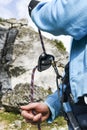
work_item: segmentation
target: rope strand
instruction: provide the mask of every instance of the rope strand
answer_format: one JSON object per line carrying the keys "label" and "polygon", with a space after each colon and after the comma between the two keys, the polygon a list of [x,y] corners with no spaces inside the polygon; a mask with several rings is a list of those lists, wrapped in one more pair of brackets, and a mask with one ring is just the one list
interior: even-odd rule
{"label": "rope strand", "polygon": [[33,102],[34,100],[34,78],[35,72],[37,68],[37,66],[35,66],[32,71],[31,79],[30,92],[30,101]]}
{"label": "rope strand", "polygon": [[[30,101],[33,102],[34,102],[34,80],[35,72],[38,67],[39,66],[35,66],[32,71],[31,79],[30,92]],[[44,53],[46,53],[46,50],[45,49],[43,40],[40,30],[38,29],[39,34],[42,47]],[[41,130],[41,127],[39,122],[37,125],[38,130]]]}
{"label": "rope strand", "polygon": [[[33,102],[34,102],[34,82],[35,72],[38,66],[35,66],[32,71],[31,79],[30,92],[30,101]],[[41,130],[41,127],[39,122],[37,125],[38,130]],[[33,111],[33,113],[34,113],[34,112]]]}
{"label": "rope strand", "polygon": [[[34,102],[34,80],[35,72],[38,67],[39,66],[35,66],[32,71],[31,79],[30,92],[30,98],[31,102]],[[59,95],[59,90],[58,79],[61,78],[61,77],[58,72],[55,61],[53,61],[52,65],[55,71],[56,75],[56,80],[58,92]],[[43,49],[43,53],[47,54],[46,53],[46,52],[43,40],[40,30],[38,29],[39,34],[42,48]],[[38,129],[39,130],[41,130],[40,121],[37,125]],[[32,111],[34,115],[36,113]]]}
{"label": "rope strand", "polygon": [[44,53],[46,53],[46,51],[44,45],[43,39],[41,33],[42,32],[38,29],[39,34],[42,47]]}

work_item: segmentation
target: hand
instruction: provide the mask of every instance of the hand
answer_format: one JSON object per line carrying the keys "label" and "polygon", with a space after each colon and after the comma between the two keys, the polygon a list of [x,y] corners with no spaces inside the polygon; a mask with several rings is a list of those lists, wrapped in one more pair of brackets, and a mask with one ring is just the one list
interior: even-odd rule
{"label": "hand", "polygon": [[31,103],[25,106],[22,106],[20,107],[22,111],[21,110],[21,114],[25,119],[26,121],[32,124],[37,124],[39,122],[45,121],[47,118],[48,120],[48,118],[50,115],[50,111],[47,105],[43,103],[37,102],[35,103]]}

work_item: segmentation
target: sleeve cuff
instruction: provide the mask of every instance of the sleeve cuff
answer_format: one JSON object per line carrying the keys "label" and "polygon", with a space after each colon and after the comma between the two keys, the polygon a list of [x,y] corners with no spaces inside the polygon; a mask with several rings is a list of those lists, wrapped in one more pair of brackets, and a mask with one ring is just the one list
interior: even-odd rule
{"label": "sleeve cuff", "polygon": [[47,120],[48,123],[52,123],[55,118],[55,113],[54,115],[55,112],[53,108],[52,108],[50,104],[48,104],[45,100],[45,104],[49,107],[51,114],[49,118]]}
{"label": "sleeve cuff", "polygon": [[31,13],[34,8],[40,1],[35,0],[31,0],[28,6],[29,15],[31,16]]}
{"label": "sleeve cuff", "polygon": [[44,103],[49,107],[51,114],[49,118],[47,120],[48,123],[52,123],[55,118],[59,115],[61,108],[61,104],[60,99],[58,95],[58,94],[57,90],[55,93],[49,96],[48,97],[45,101]]}

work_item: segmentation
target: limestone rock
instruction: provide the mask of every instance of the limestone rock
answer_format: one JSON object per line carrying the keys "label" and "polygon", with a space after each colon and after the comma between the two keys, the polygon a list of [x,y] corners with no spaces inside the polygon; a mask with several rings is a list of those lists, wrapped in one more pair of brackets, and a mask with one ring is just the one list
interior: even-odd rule
{"label": "limestone rock", "polygon": [[[29,103],[30,103],[30,85],[26,83],[27,84],[22,84],[16,85],[14,89],[12,90],[8,89],[2,97],[1,101],[3,106],[4,106],[5,110],[8,111],[16,112],[20,112],[19,106],[20,107],[21,105],[25,105]],[[42,87],[34,86],[34,102],[37,101],[42,101],[47,97],[48,93],[48,91],[43,89]]]}
{"label": "limestone rock", "polygon": [[[38,59],[40,55],[43,51],[42,50],[39,34],[36,32],[29,26],[28,25],[28,21],[25,19],[23,19],[17,20],[13,18],[11,19],[0,19],[0,101],[1,99],[0,104],[1,102],[4,106],[8,106],[9,109],[17,107],[17,111],[18,109],[18,104],[25,104],[29,102],[29,98],[28,97],[29,93],[27,93],[27,97],[25,92],[25,88],[23,88],[24,84],[30,84],[31,82],[31,78],[32,70],[38,63]],[[62,74],[64,67],[67,62],[68,58],[68,54],[66,51],[58,49],[56,46],[55,42],[44,37],[43,36],[44,43],[46,50],[47,53],[54,55],[57,66],[60,74]],[[35,75],[35,79],[34,79],[36,87],[37,86],[41,86],[40,88],[47,90],[49,88],[51,88],[54,92],[56,88],[55,75],[54,70],[51,66],[48,70],[41,72],[36,71]],[[44,96],[43,95],[39,93],[39,95],[37,94],[39,96],[43,96],[38,98],[38,100],[43,99]],[[18,91],[22,90],[20,91],[25,94],[21,96],[20,93],[21,92],[17,92],[17,88],[18,86]],[[29,92],[28,89],[27,92]],[[36,98],[37,100],[37,97],[35,97]]]}

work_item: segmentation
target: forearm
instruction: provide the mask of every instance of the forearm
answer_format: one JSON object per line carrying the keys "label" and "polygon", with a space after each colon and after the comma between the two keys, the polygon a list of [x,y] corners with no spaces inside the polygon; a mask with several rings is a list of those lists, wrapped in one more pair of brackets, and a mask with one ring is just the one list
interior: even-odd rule
{"label": "forearm", "polygon": [[42,30],[53,34],[55,35],[59,35],[63,34],[64,35],[68,35],[72,36],[76,39],[79,39],[86,35],[87,31],[87,3],[86,1],[68,0],[70,1],[60,0],[51,0],[53,1],[43,2],[43,1],[38,4],[37,5],[32,11],[31,16],[32,19],[37,26],[38,27]]}

